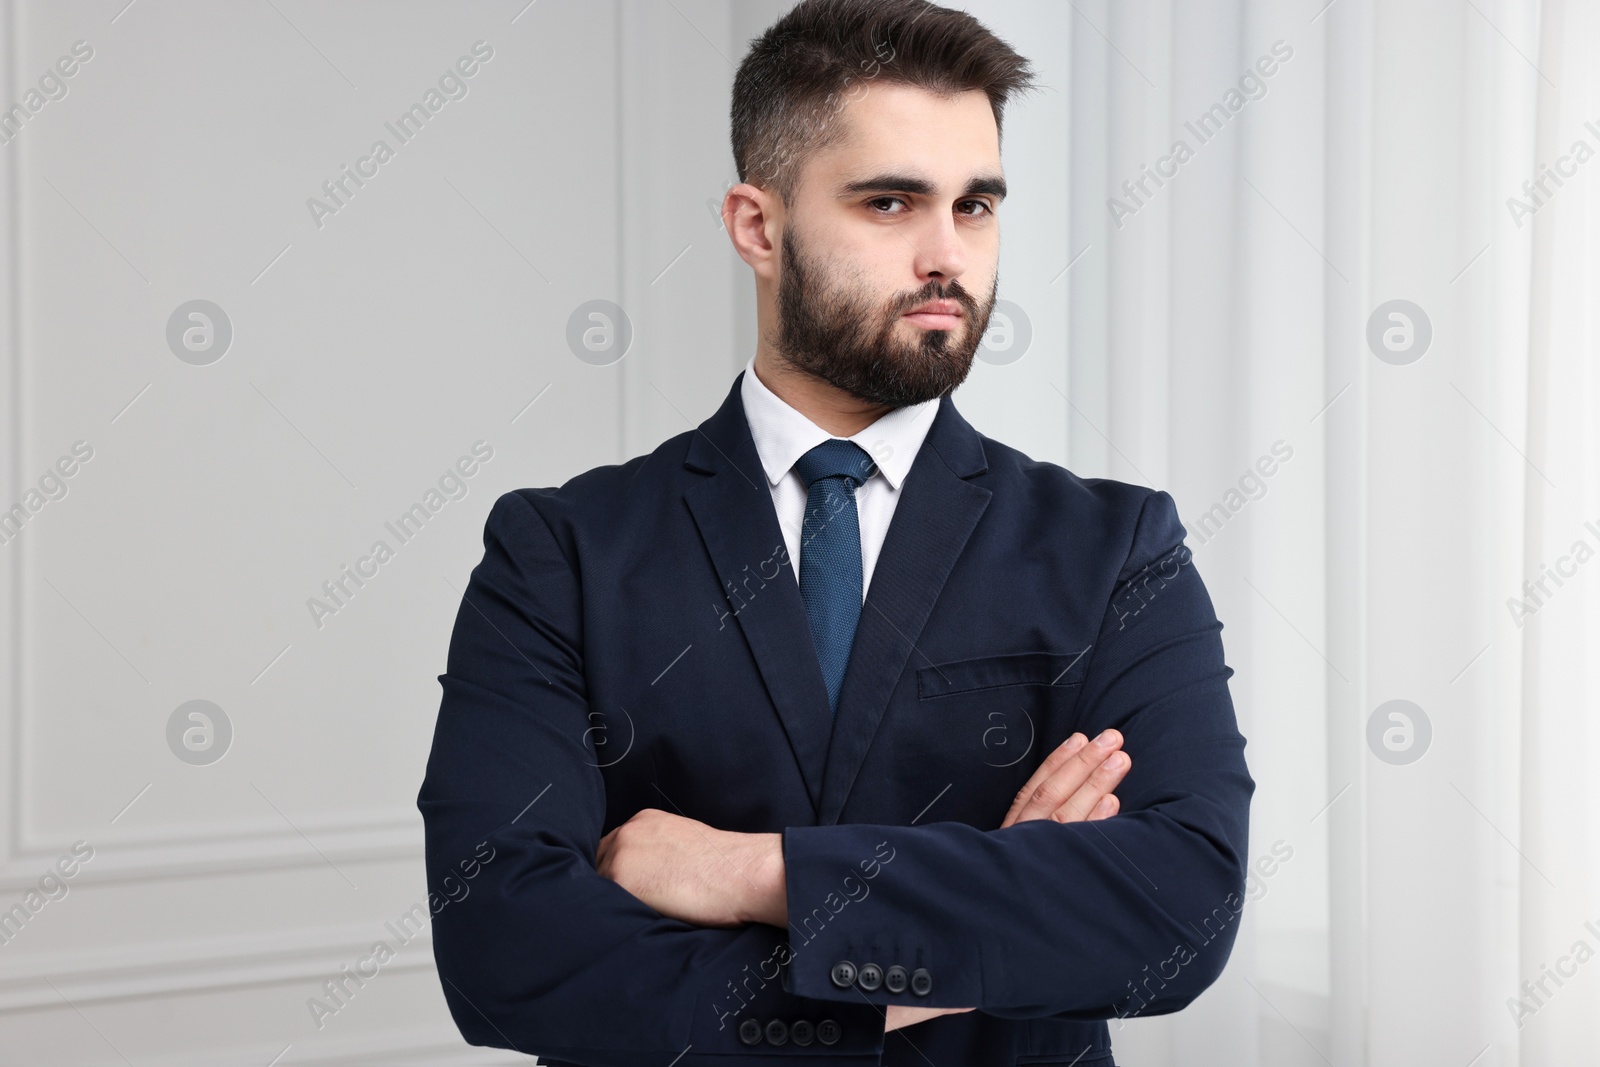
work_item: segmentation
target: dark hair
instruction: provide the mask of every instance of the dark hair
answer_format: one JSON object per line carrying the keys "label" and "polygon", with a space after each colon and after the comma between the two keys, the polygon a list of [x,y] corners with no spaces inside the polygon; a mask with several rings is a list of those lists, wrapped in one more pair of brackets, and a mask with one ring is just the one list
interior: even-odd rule
{"label": "dark hair", "polygon": [[891,82],[915,86],[943,95],[979,89],[988,95],[998,131],[1006,102],[1016,92],[1037,88],[1030,63],[968,13],[941,7],[926,0],[802,0],[752,43],[736,74],[732,92],[731,143],[739,179],[775,192],[787,203],[792,203],[802,164],[818,150],[838,143],[844,134],[836,115],[855,94],[854,83]]}

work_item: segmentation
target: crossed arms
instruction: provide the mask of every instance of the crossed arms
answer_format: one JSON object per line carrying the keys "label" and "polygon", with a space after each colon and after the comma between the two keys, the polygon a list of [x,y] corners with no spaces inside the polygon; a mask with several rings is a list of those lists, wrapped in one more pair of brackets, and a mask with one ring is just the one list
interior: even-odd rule
{"label": "crossed arms", "polygon": [[[831,1050],[842,1057],[876,1055],[888,1027],[917,1020],[890,1007],[981,1011],[1002,1018],[1102,1018],[1178,1011],[1216,979],[1228,959],[1242,909],[1251,781],[1235,722],[1215,614],[1188,556],[1170,496],[1148,497],[1082,684],[1077,721],[1087,735],[1115,729],[1136,761],[1120,773],[1116,816],[1059,821],[1036,813],[989,832],[965,824],[789,826],[779,834],[741,835],[649,814],[601,839],[606,801],[603,779],[583,741],[587,726],[579,580],[540,509],[526,496],[510,492],[497,501],[485,526],[485,558],[472,575],[452,639],[434,744],[418,803],[425,819],[428,881],[435,886],[485,839],[497,850],[466,901],[441,911],[434,919],[434,952],[448,1005],[469,1042],[618,1067],[664,1062],[689,1046],[680,1067],[747,1053],[734,1035],[742,1011],[768,1016],[824,1001],[846,1036]],[[923,996],[834,985],[829,968],[887,939],[939,961],[932,990]],[[892,856],[873,877],[871,902],[836,907],[841,883],[874,856]],[[659,857],[702,831],[700,860],[668,861]],[[745,1005],[727,993],[736,982],[752,999]]]}
{"label": "crossed arms", "polygon": [[[653,808],[645,808],[601,838],[597,851],[597,870],[664,915],[702,927],[736,927],[754,921],[785,929],[789,923],[782,833],[741,833],[721,830],[694,819]],[[1120,752],[1121,734],[1109,728],[1092,742],[1075,732],[1043,761],[1015,798],[1000,828],[1035,819],[1049,819],[1062,823],[1108,818],[1116,813],[1118,801],[1112,790],[1126,773],[1130,760]],[[891,1003],[885,1011],[885,1033],[947,1013],[970,1011],[974,1008],[933,1008]]]}

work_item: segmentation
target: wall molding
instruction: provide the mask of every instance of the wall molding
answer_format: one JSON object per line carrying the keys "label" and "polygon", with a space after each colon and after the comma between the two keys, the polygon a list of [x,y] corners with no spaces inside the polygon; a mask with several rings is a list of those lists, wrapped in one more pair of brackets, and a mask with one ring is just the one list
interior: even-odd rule
{"label": "wall molding", "polygon": [[[250,839],[125,846],[96,846],[93,859],[80,867],[72,880],[72,886],[226,875],[304,867],[359,865],[385,861],[422,860],[424,839],[420,816],[409,824],[319,831],[309,840],[292,832]],[[0,864],[0,893],[19,894],[34,886],[66,847],[33,857],[15,858]],[[0,896],[0,906],[9,907],[9,897]]]}
{"label": "wall molding", "polygon": [[[319,1037],[312,1042],[294,1042],[278,1062],[281,1067],[312,1065],[319,1067],[368,1067],[376,1062],[388,1067],[500,1067],[535,1064],[535,1057],[506,1050],[467,1045],[457,1032],[443,1028],[428,1028],[368,1035],[333,1038]],[[274,1045],[260,1043],[241,1045],[206,1053],[155,1058],[111,1059],[97,1061],[96,1067],[147,1067],[215,1067],[217,1063],[269,1064],[284,1051],[285,1042]]]}
{"label": "wall molding", "polygon": [[[6,975],[0,979],[0,1013],[32,1009],[66,1007],[56,989],[78,1006],[119,1000],[215,992],[219,990],[304,982],[306,998],[316,995],[321,982],[369,955],[379,940],[395,947],[399,937],[382,924],[360,923],[338,927],[283,932],[275,931],[173,942],[168,940],[106,948],[9,957],[11,949],[0,945],[0,959],[7,959]],[[369,982],[380,982],[383,976],[398,971],[434,970],[430,925],[407,940]]]}
{"label": "wall molding", "polygon": [[[219,843],[246,840],[268,841],[289,838],[305,841],[301,834],[314,839],[351,833],[362,833],[422,826],[421,814],[414,806],[396,810],[355,812],[335,817],[302,817],[289,824],[278,814],[233,824],[211,823],[170,824],[160,828],[119,832],[113,837],[102,838],[107,848],[130,849],[173,847],[192,845],[210,848]],[[9,854],[10,859],[52,859],[82,836],[68,833],[39,834],[25,829]],[[91,840],[98,854],[102,846],[98,841]]]}
{"label": "wall molding", "polygon": [[[0,325],[0,394],[6,397],[0,431],[0,508],[20,499],[22,429],[19,419],[21,403],[21,303],[20,152],[26,148],[26,138],[20,138],[0,151]],[[20,709],[22,685],[19,675],[22,608],[20,597],[21,556],[17,544],[0,545],[0,658],[0,707],[6,711],[0,724],[0,767],[13,769],[20,738]],[[12,0],[0,0],[0,100],[18,100],[15,90],[19,36],[19,17]],[[0,788],[0,857],[9,856],[13,838],[17,786],[14,772],[11,781]]]}

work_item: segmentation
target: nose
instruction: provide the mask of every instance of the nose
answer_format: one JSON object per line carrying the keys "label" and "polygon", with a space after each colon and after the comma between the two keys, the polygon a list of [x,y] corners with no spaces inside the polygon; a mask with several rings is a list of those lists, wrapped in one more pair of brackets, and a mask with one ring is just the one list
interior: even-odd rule
{"label": "nose", "polygon": [[967,268],[968,260],[966,249],[953,217],[946,215],[935,219],[926,226],[909,235],[914,247],[914,269],[919,279],[927,281],[935,277],[942,277],[946,283],[962,276]]}

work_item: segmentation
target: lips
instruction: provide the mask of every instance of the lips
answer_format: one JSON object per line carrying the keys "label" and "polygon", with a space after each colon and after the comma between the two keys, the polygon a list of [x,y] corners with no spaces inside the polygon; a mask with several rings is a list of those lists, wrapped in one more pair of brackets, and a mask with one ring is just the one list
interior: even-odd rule
{"label": "lips", "polygon": [[960,316],[962,312],[962,308],[959,302],[952,300],[938,300],[929,302],[907,312],[906,315],[926,314]]}
{"label": "lips", "polygon": [[912,310],[905,313],[903,317],[921,329],[947,331],[957,330],[962,327],[964,313],[960,302],[946,299],[927,302]]}

